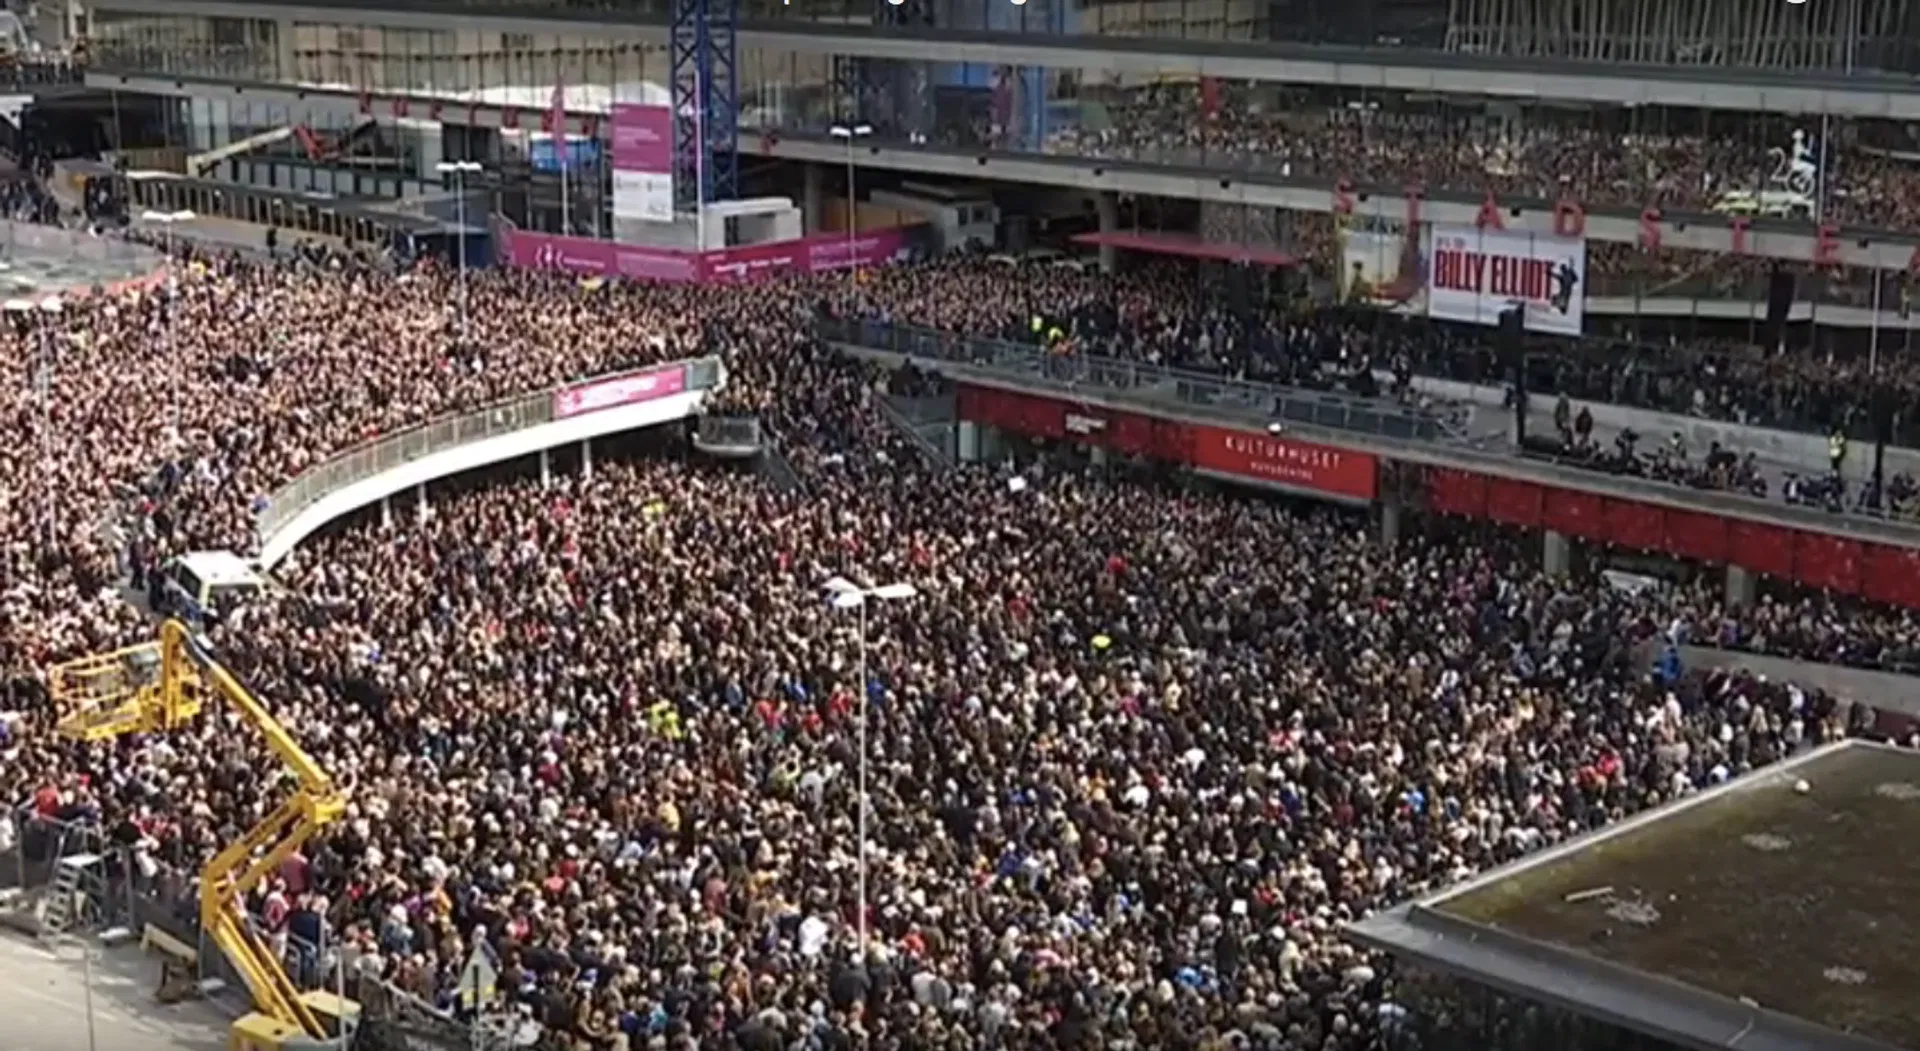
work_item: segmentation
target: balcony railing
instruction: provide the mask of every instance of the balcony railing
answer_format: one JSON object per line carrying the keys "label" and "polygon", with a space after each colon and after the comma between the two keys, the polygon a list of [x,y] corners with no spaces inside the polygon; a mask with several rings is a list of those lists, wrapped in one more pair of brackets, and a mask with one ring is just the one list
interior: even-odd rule
{"label": "balcony railing", "polygon": [[[655,371],[663,366],[655,365],[583,379],[502,400],[486,407],[446,417],[358,445],[303,473],[271,494],[256,518],[256,536],[262,545],[310,507],[343,488],[440,451],[553,422],[556,393],[587,382],[596,383],[630,374]],[[687,360],[685,391],[707,390],[717,386],[723,373],[717,356]]]}
{"label": "balcony railing", "polygon": [[1305,391],[1276,384],[1234,379],[1154,365],[1089,356],[1048,354],[1035,347],[870,321],[818,319],[815,334],[825,341],[908,355],[923,361],[942,361],[977,372],[981,378],[1081,395],[1141,403],[1144,412],[1157,408],[1190,417],[1260,427],[1278,421],[1354,434],[1363,448],[1428,466],[1477,470],[1545,484],[1908,546],[1920,546],[1920,526],[1911,515],[1855,507],[1842,512],[1729,491],[1701,488],[1630,474],[1619,474],[1569,461],[1523,456],[1509,445],[1470,441],[1459,429],[1437,425],[1407,429],[1409,414],[1383,401]]}
{"label": "balcony railing", "polygon": [[822,318],[816,331],[822,340],[881,349],[921,359],[940,360],[1040,375],[1055,383],[1134,392],[1138,397],[1169,397],[1187,405],[1260,414],[1267,419],[1406,440],[1433,440],[1459,434],[1463,420],[1453,414],[1424,411],[1381,398],[1371,398],[1234,379],[1209,373],[1085,355],[1057,355],[1033,346],[876,322]]}

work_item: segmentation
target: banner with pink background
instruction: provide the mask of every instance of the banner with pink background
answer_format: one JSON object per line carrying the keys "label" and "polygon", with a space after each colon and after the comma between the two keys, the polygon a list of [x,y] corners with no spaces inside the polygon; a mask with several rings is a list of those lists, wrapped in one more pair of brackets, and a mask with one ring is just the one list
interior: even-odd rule
{"label": "banner with pink background", "polygon": [[660,249],[589,238],[568,237],[504,229],[505,250],[501,255],[510,266],[531,269],[559,270],[585,276],[680,283],[695,282],[742,283],[785,274],[813,274],[856,266],[874,266],[905,259],[911,253],[907,230],[899,228],[867,232],[851,238],[841,235],[823,234],[800,239],[696,253]]}
{"label": "banner with pink background", "polygon": [[671,109],[667,106],[615,103],[611,112],[613,212],[616,218],[670,223],[674,218],[673,158],[673,122]]}

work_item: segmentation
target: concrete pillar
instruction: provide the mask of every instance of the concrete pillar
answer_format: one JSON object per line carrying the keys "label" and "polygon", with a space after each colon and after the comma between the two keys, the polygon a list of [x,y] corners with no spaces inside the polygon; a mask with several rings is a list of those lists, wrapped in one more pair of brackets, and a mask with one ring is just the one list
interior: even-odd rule
{"label": "concrete pillar", "polygon": [[826,217],[824,213],[824,178],[822,165],[807,163],[804,168],[804,181],[802,202],[803,222],[805,232],[810,235],[822,232]]}
{"label": "concrete pillar", "polygon": [[1565,576],[1570,572],[1572,545],[1567,535],[1554,531],[1547,531],[1544,535],[1543,561],[1546,572],[1552,576]]}
{"label": "concrete pillar", "polygon": [[550,450],[544,448],[539,451],[539,464],[541,484],[543,489],[552,489],[552,482]]}
{"label": "concrete pillar", "polygon": [[383,498],[380,503],[380,520],[382,529],[391,529],[393,524],[391,502],[391,498]]}
{"label": "concrete pillar", "polygon": [[1728,565],[1726,569],[1725,590],[1726,605],[1734,610],[1750,607],[1756,601],[1757,579],[1753,572],[1737,565]]}
{"label": "concrete pillar", "polygon": [[1402,519],[1402,507],[1397,499],[1389,497],[1380,502],[1379,527],[1379,540],[1383,547],[1390,549],[1396,546],[1401,531]]}
{"label": "concrete pillar", "polygon": [[1110,459],[1109,452],[1105,447],[1099,446],[1089,446],[1090,461],[1093,466],[1103,468],[1109,465]]}
{"label": "concrete pillar", "polygon": [[582,478],[591,481],[593,473],[593,467],[591,445],[591,439],[584,439],[581,443],[582,467]]}
{"label": "concrete pillar", "polygon": [[[1116,232],[1118,227],[1118,214],[1117,199],[1114,193],[1103,191],[1096,196],[1096,210],[1100,234],[1110,234]],[[1112,274],[1117,266],[1117,249],[1110,245],[1100,245],[1099,250],[1099,266],[1103,274]]]}
{"label": "concrete pillar", "polygon": [[296,22],[290,18],[282,18],[274,20],[275,56],[276,67],[272,79],[278,81],[297,81],[303,79],[296,67],[295,41],[296,37]]}
{"label": "concrete pillar", "polygon": [[416,521],[424,524],[430,516],[431,512],[426,486],[422,484],[416,487]]}
{"label": "concrete pillar", "polygon": [[956,434],[957,460],[964,463],[975,463],[982,461],[981,438],[980,427],[972,421],[962,420],[957,423]]}

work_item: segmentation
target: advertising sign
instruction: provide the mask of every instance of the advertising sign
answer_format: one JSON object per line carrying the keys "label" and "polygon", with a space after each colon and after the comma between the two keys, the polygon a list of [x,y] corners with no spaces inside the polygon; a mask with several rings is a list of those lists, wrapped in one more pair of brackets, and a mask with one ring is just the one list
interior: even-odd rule
{"label": "advertising sign", "polygon": [[686,253],[589,238],[565,237],[515,230],[505,231],[505,258],[510,266],[533,269],[562,270],[588,277],[610,277],[678,283],[701,281],[739,283],[787,273],[811,274],[846,268],[850,265],[873,266],[905,259],[912,252],[908,229],[873,231],[851,239],[833,234],[698,253]]}
{"label": "advertising sign", "polygon": [[1500,314],[1512,306],[1521,306],[1527,331],[1577,336],[1582,330],[1586,267],[1584,239],[1434,224],[1428,230],[1423,258],[1429,317],[1490,326],[1497,325]]}
{"label": "advertising sign", "polygon": [[1190,425],[1188,448],[1195,468],[1370,502],[1377,497],[1377,460],[1370,454],[1249,431],[1206,425]]}
{"label": "advertising sign", "polygon": [[556,392],[554,396],[553,416],[556,420],[644,402],[681,393],[686,389],[686,369],[683,365],[669,368],[620,376],[578,385]]}
{"label": "advertising sign", "polygon": [[560,270],[588,277],[621,278],[677,283],[691,282],[698,279],[699,255],[583,237],[565,237],[514,230],[506,233],[504,256],[510,266],[531,269]]}
{"label": "advertising sign", "polygon": [[613,210],[616,218],[670,223],[674,217],[673,157],[672,141],[673,131],[672,110],[668,107],[616,102],[611,113]]}

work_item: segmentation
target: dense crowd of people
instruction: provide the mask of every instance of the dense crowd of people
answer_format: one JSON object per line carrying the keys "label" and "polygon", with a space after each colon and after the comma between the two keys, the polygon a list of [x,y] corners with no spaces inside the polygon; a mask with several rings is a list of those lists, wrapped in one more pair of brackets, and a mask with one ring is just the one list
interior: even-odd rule
{"label": "dense crowd of people", "polygon": [[[1860,712],[1816,691],[1741,677],[1651,675],[1635,644],[1665,635],[1864,664],[1904,662],[1915,630],[1903,612],[1786,602],[1733,611],[1708,587],[1633,592],[1539,574],[1517,540],[1426,524],[1384,551],[1354,515],[1072,470],[1054,460],[952,469],[921,458],[875,407],[895,378],[837,357],[808,334],[817,313],[995,335],[1039,315],[1101,350],[1244,367],[1252,347],[1196,291],[1018,274],[963,260],[742,288],[591,285],[539,272],[473,274],[463,315],[443,268],[388,275],[347,266],[207,260],[182,273],[175,289],[87,301],[0,336],[0,393],[18,436],[2,459],[9,577],[0,637],[14,711],[0,719],[0,798],[35,801],[25,816],[97,821],[172,889],[279,801],[270,754],[215,716],[174,735],[89,747],[55,736],[39,680],[49,663],[144,638],[149,629],[116,586],[181,549],[252,547],[251,518],[293,474],[363,439],[571,377],[708,352],[729,361],[728,412],[755,412],[793,475],[790,488],[689,456],[671,432],[611,442],[545,480],[506,471],[432,495],[430,512],[361,517],[307,543],[277,570],[282,585],[213,628],[214,645],[351,794],[348,816],[258,891],[256,921],[282,941],[326,929],[336,964],[457,1012],[457,975],[476,937],[498,946],[504,999],[579,1049],[1090,1047],[1363,1051],[1395,1008],[1391,968],[1342,941],[1340,926],[1375,909],[1851,731]],[[825,601],[833,578],[917,589],[856,613]],[[58,362],[57,398],[34,400],[26,375],[43,355]],[[869,760],[868,821],[859,821],[860,741]],[[1314,353],[1350,371],[1366,345]],[[157,425],[124,427],[131,404]]]}
{"label": "dense crowd of people", "polygon": [[[1678,212],[1765,215],[1811,221],[1814,216],[1856,228],[1899,229],[1920,211],[1920,174],[1895,151],[1868,145],[1868,135],[1838,135],[1826,151],[1827,172],[1819,172],[1818,122],[1807,128],[1789,118],[1753,119],[1739,129],[1708,129],[1700,115],[1671,114],[1671,125],[1610,128],[1584,111],[1535,109],[1511,120],[1487,111],[1410,106],[1395,108],[1267,84],[1217,84],[1212,91],[1190,81],[1098,90],[1081,100],[1082,119],[1049,131],[1043,147],[1052,153],[1241,169],[1297,179],[1397,187],[1416,180],[1431,190],[1541,200],[1577,199],[1590,208],[1657,208]],[[973,129],[987,143],[1005,138],[1015,125],[987,120]],[[1741,195],[1790,194],[1794,202],[1771,211]],[[1650,113],[1630,115],[1643,123],[1662,119]],[[1095,106],[1104,118],[1096,122],[1087,115]]]}

